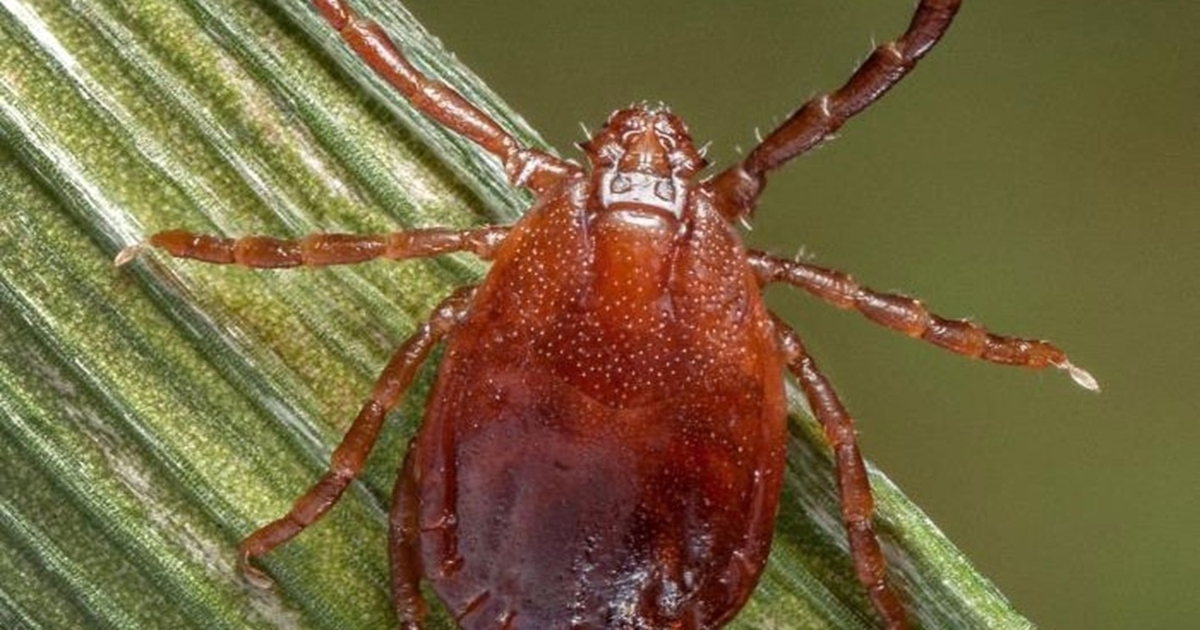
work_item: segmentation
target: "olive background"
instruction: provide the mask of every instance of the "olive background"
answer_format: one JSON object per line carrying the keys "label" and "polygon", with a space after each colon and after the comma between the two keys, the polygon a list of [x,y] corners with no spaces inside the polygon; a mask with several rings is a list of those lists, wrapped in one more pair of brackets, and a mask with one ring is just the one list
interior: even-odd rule
{"label": "olive background", "polygon": [[[916,295],[941,316],[975,318],[996,332],[1052,339],[1102,382],[1099,396],[1076,388],[1065,375],[984,365],[904,338],[786,288],[771,288],[768,301],[799,331],[859,422],[864,449],[1031,619],[1045,628],[1174,628],[1191,626],[1199,615],[1200,441],[1196,315],[1200,307],[1200,199],[1198,3],[1155,2],[1009,0],[967,3],[945,39],[900,86],[841,130],[838,138],[772,176],[748,238],[752,246],[846,270],[871,287]],[[612,0],[596,3],[450,3],[410,0],[409,9],[568,157],[581,157],[572,145],[616,108],[638,101],[663,101],[685,120],[716,166],[728,163],[805,99],[838,86],[873,46],[901,33],[913,3],[882,0],[712,3]]]}

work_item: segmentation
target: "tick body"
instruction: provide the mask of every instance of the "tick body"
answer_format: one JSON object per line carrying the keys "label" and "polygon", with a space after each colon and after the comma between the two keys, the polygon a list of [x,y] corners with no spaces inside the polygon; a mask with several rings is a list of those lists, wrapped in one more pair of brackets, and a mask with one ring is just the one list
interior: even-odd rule
{"label": "tick body", "polygon": [[578,177],[532,210],[497,250],[492,273],[472,296],[472,307],[450,336],[425,418],[404,467],[417,508],[401,508],[393,518],[416,536],[420,564],[438,594],[465,626],[483,628],[626,628],[717,627],[739,609],[759,575],[769,548],[784,459],[783,362],[754,277],[724,219],[704,204],[689,204],[682,220],[650,208],[589,211],[589,180]]}
{"label": "tick body", "polygon": [[[735,616],[752,592],[766,562],[782,480],[786,438],[783,372],[790,371],[823,427],[832,451],[854,570],[884,626],[907,628],[906,607],[890,584],[871,520],[872,496],[850,417],[794,331],[768,311],[759,296],[766,283],[785,282],[888,327],[965,355],[1012,365],[1065,369],[1081,385],[1095,389],[1095,381],[1047,342],[994,335],[975,323],[938,318],[912,298],[875,292],[838,272],[745,249],[731,224],[751,215],[770,171],[818,144],[903,77],[942,36],[959,8],[958,0],[923,0],[903,36],[876,49],[842,88],[807,102],[740,162],[705,180],[697,177],[704,164],[683,123],[663,107],[637,106],[616,112],[582,148],[589,163],[583,166],[525,147],[457,93],[415,70],[383,32],[338,0],[314,0],[314,6],[360,57],[422,112],[494,154],[512,184],[533,191],[537,201],[517,224],[463,230],[423,229],[384,235],[317,234],[293,241],[256,237],[230,239],[174,230],[153,235],[148,243],[175,256],[255,267],[348,264],[381,257],[395,260],[466,251],[493,262],[485,281],[447,297],[392,357],[334,455],[329,470],[284,516],[251,534],[239,548],[249,577],[266,580],[249,562],[292,538],[328,511],[361,469],[389,409],[393,408],[434,346],[445,343],[444,358],[394,489],[388,527],[393,599],[400,627],[421,628],[427,610],[418,585],[425,579],[463,628],[577,628],[682,629],[719,628]],[[123,264],[142,248],[134,245],[117,256]]]}

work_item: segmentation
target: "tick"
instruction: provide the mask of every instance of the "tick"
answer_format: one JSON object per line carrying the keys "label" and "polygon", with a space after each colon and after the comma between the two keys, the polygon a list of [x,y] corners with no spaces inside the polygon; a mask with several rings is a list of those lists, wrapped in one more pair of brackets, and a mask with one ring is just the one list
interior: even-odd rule
{"label": "tick", "polygon": [[[418,431],[412,440],[394,488],[388,524],[393,603],[401,628],[421,628],[427,607],[418,586],[425,579],[463,628],[584,628],[681,629],[721,627],[736,615],[756,585],[768,555],[784,467],[786,414],[783,371],[791,372],[822,426],[834,457],[844,524],[857,577],[886,627],[907,627],[906,609],[890,582],[872,523],[872,496],[850,416],[794,331],[765,307],[760,292],[768,283],[786,283],[908,335],[968,356],[1002,364],[1066,370],[1083,388],[1098,389],[1094,379],[1048,342],[995,335],[974,322],[939,318],[914,299],[867,289],[844,273],[744,248],[733,224],[751,216],[770,172],[822,142],[901,79],[943,37],[961,0],[921,0],[907,30],[895,41],[878,47],[841,88],[806,102],[741,161],[708,178],[698,176],[706,164],[682,121],[662,106],[640,105],[616,111],[582,148],[585,166],[526,147],[454,90],[421,74],[378,26],[357,16],[342,0],[313,0],[313,5],[358,56],[420,111],[494,155],[512,185],[532,191],[537,201],[516,224],[460,230],[418,229],[383,235],[314,234],[295,241],[256,236],[232,239],[180,231],[159,232],[147,242],[173,256],[257,268],[337,265],[382,258],[396,260],[468,251],[493,264],[484,281],[449,295],[393,355],[335,453],[328,471],[284,516],[252,533],[239,547],[243,568],[251,578],[266,579],[250,562],[289,540],[324,515],[358,475],[385,419],[437,343],[446,349]],[[136,244],[117,256],[117,265],[130,261],[144,247]]]}

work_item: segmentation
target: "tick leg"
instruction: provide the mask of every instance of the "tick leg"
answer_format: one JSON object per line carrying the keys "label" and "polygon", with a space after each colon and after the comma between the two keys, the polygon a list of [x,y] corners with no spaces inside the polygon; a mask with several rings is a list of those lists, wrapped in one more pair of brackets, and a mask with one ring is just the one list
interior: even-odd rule
{"label": "tick leg", "polygon": [[487,260],[510,229],[501,225],[465,230],[455,230],[436,228],[420,229],[377,235],[363,235],[316,233],[294,241],[262,236],[231,238],[174,230],[155,233],[147,242],[127,247],[118,254],[114,262],[119,266],[129,262],[148,246],[160,249],[174,257],[194,259],[217,264],[236,264],[253,268],[281,268],[303,266],[313,267],[357,263],[381,257],[394,260],[426,257],[467,250]]}
{"label": "tick leg", "polygon": [[918,5],[908,29],[897,40],[877,47],[844,85],[832,93],[818,96],[806,102],[782,124],[773,131],[741,161],[716,176],[711,182],[720,209],[728,217],[733,218],[749,215],[764,185],[766,174],[789,160],[806,152],[833,134],[844,122],[870,105],[904,77],[944,34],[959,8],[961,0],[922,0]]}
{"label": "tick leg", "polygon": [[949,320],[933,314],[918,300],[901,295],[878,292],[860,285],[848,274],[797,261],[782,259],[758,252],[751,252],[748,259],[762,283],[783,282],[798,287],[839,308],[854,309],[872,321],[915,338],[919,338],[956,353],[996,363],[1034,368],[1055,367],[1066,371],[1078,385],[1093,391],[1099,391],[1098,382],[1087,371],[1072,364],[1062,350],[1049,342],[996,335],[979,324],[965,320]]}
{"label": "tick leg", "polygon": [[377,437],[387,412],[394,407],[411,382],[418,368],[428,356],[431,350],[461,319],[466,310],[474,288],[470,287],[458,290],[438,305],[430,317],[396,351],[378,379],[369,397],[333,454],[328,472],[296,501],[287,514],[252,533],[239,546],[241,567],[248,578],[260,584],[269,584],[270,580],[259,570],[248,564],[251,560],[266,553],[292,538],[324,515],[340,497],[350,483],[360,472]]}
{"label": "tick leg", "polygon": [[419,111],[442,125],[474,142],[501,160],[510,183],[538,192],[544,192],[565,176],[578,171],[578,167],[546,153],[522,146],[496,122],[444,83],[431,79],[414,68],[387,34],[375,23],[359,16],[342,0],[313,0],[312,4],[355,53],[380,77],[391,85]]}
{"label": "tick leg", "polygon": [[850,551],[857,577],[867,592],[875,609],[890,630],[908,628],[907,617],[894,590],[887,584],[886,563],[872,525],[873,499],[866,468],[858,448],[853,422],[832,387],[807,352],[799,336],[775,316],[774,323],[790,372],[794,375],[816,418],[821,424],[834,455],[843,522],[847,533]]}
{"label": "tick leg", "polygon": [[392,582],[393,603],[401,630],[420,630],[423,626],[422,622],[428,607],[419,590],[419,582],[423,572],[419,551],[417,546],[419,531],[417,519],[419,515],[419,500],[414,469],[414,440],[410,445],[400,474],[394,487],[389,515],[389,553]]}

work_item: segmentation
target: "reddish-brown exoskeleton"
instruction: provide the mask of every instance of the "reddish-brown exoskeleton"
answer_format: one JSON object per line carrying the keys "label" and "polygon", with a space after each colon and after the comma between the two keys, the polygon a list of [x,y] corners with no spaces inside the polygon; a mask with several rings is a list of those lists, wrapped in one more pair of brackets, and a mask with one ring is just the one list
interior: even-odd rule
{"label": "reddish-brown exoskeleton", "polygon": [[[783,370],[791,371],[822,425],[834,455],[844,521],[857,576],[887,627],[906,627],[906,612],[885,575],[885,562],[871,524],[872,497],[851,419],[794,332],[766,309],[759,294],[766,283],[785,282],[900,332],[966,355],[1004,364],[1065,369],[1084,387],[1096,389],[1096,382],[1050,343],[993,335],[975,323],[939,318],[911,298],[871,291],[842,273],[745,249],[730,222],[750,216],[770,171],[816,145],[901,79],[942,36],[959,7],[959,0],[922,0],[905,34],[877,48],[842,88],[806,103],[741,161],[710,179],[695,181],[705,163],[680,120],[661,107],[640,106],[616,112],[583,147],[587,168],[523,146],[459,94],[415,70],[379,27],[355,15],[341,0],[314,0],[314,5],[359,56],[422,112],[498,157],[511,184],[532,190],[538,200],[518,224],[463,230],[421,229],[385,235],[315,234],[293,242],[263,237],[231,239],[174,231],[153,234],[148,243],[174,256],[260,268],[346,264],[377,258],[402,259],[468,251],[494,264],[481,285],[456,290],[396,352],[334,455],[328,472],[281,518],[252,533],[239,548],[248,575],[266,579],[248,562],[285,542],[326,513],[360,471],[384,420],[436,343],[445,342],[444,357],[421,424],[394,488],[389,539],[395,609],[402,628],[420,628],[426,608],[417,585],[426,578],[463,628],[719,628],[746,602],[766,562],[784,467],[785,409]],[[132,246],[117,258],[128,262],[142,246]]]}

